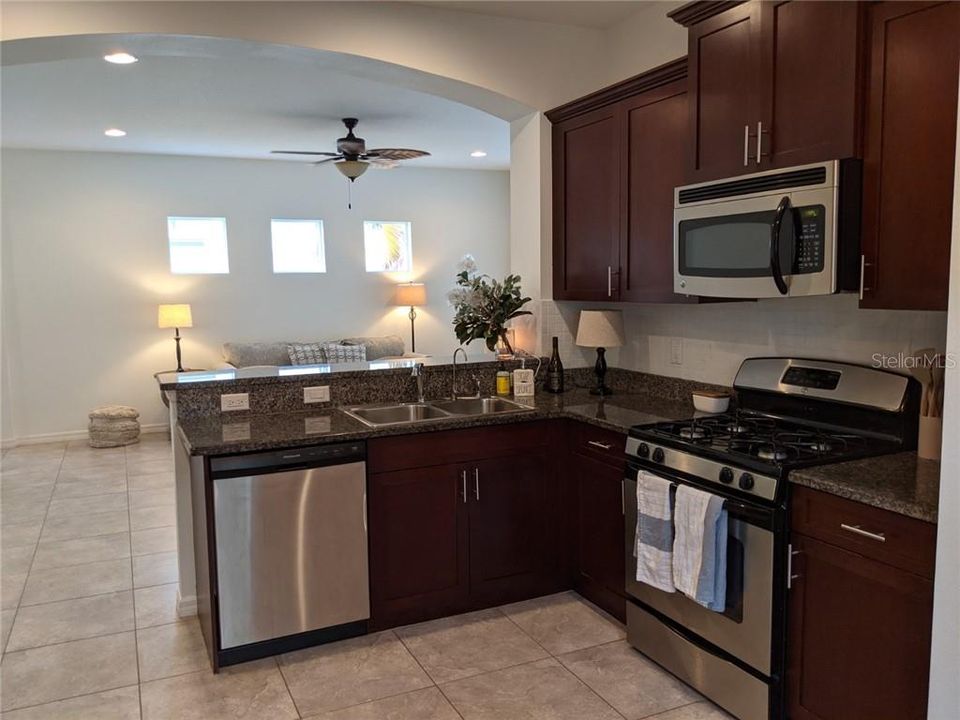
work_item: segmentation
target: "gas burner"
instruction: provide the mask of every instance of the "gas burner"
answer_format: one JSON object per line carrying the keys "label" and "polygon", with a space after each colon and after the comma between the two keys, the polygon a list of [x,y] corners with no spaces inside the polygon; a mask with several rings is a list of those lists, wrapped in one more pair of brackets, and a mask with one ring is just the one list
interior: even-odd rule
{"label": "gas burner", "polygon": [[811,450],[818,453],[826,453],[831,451],[834,449],[834,445],[829,442],[825,439],[820,439],[806,444],[806,447]]}
{"label": "gas burner", "polygon": [[744,424],[736,420],[725,426],[726,431],[732,434],[741,434],[749,432],[751,428]]}
{"label": "gas burner", "polygon": [[785,448],[781,448],[774,445],[763,444],[758,446],[755,453],[759,459],[770,461],[781,461],[788,458],[789,454]]}
{"label": "gas burner", "polygon": [[707,431],[699,426],[691,425],[692,426],[680,428],[679,435],[681,438],[693,440],[701,440],[707,438]]}

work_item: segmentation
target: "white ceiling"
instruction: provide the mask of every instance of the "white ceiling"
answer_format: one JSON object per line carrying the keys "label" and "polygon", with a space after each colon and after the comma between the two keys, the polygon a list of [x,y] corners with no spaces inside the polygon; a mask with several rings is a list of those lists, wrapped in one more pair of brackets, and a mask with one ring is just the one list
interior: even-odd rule
{"label": "white ceiling", "polygon": [[484,15],[488,15],[533,21],[600,29],[610,27],[642,9],[644,1],[630,0],[609,1],[603,0],[567,0],[563,1],[549,0],[521,0],[517,1],[493,0],[477,1],[437,0],[419,2],[419,4]]}
{"label": "white ceiling", "polygon": [[[383,82],[350,72],[352,57],[342,56],[332,62],[328,54],[266,46],[251,50],[249,42],[227,46],[222,40],[155,36],[85,36],[4,44],[0,97],[2,108],[1,143],[5,147],[170,154],[269,159],[309,163],[310,158],[279,159],[269,153],[274,149],[333,151],[344,130],[340,117],[359,117],[358,135],[366,139],[368,147],[407,147],[428,150],[432,156],[403,163],[409,167],[429,167],[503,169],[509,166],[509,123],[479,110],[441,97],[400,86],[396,81]],[[121,49],[141,58],[137,64],[121,66],[105,63],[101,56]],[[103,130],[113,127],[124,129],[129,135],[117,139],[104,137]],[[487,158],[471,158],[471,150],[486,150]]]}

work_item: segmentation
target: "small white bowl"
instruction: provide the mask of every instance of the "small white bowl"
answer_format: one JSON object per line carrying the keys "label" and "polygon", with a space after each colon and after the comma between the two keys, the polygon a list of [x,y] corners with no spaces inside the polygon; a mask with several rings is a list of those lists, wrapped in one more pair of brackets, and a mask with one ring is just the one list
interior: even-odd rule
{"label": "small white bowl", "polygon": [[725,412],[729,406],[730,399],[729,395],[723,395],[713,392],[704,392],[694,391],[692,394],[694,407],[697,411],[714,414]]}

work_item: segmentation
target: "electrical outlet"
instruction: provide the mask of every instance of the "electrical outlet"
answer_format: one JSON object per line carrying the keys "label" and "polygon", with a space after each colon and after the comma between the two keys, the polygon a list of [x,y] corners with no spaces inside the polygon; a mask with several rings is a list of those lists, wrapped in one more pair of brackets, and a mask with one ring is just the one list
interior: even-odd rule
{"label": "electrical outlet", "polygon": [[221,394],[221,412],[249,410],[249,393],[237,393],[233,394]]}
{"label": "electrical outlet", "polygon": [[313,386],[303,388],[303,402],[307,404],[316,403],[330,402],[330,391],[329,386]]}
{"label": "electrical outlet", "polygon": [[670,351],[670,363],[674,365],[683,365],[683,342],[682,338],[671,338]]}

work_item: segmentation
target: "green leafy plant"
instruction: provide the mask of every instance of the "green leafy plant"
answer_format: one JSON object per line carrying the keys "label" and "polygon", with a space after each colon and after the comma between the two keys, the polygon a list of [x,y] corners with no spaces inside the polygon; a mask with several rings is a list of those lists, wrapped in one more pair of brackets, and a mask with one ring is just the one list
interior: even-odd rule
{"label": "green leafy plant", "polygon": [[506,325],[511,319],[532,313],[521,309],[531,298],[523,296],[520,288],[521,276],[508,274],[502,282],[484,274],[479,274],[473,256],[467,255],[459,262],[455,288],[447,296],[455,311],[453,322],[456,335],[461,344],[468,344],[474,340],[483,340],[490,351],[494,351],[498,342],[502,342],[507,351],[512,354],[514,350],[510,344],[506,332]]}

